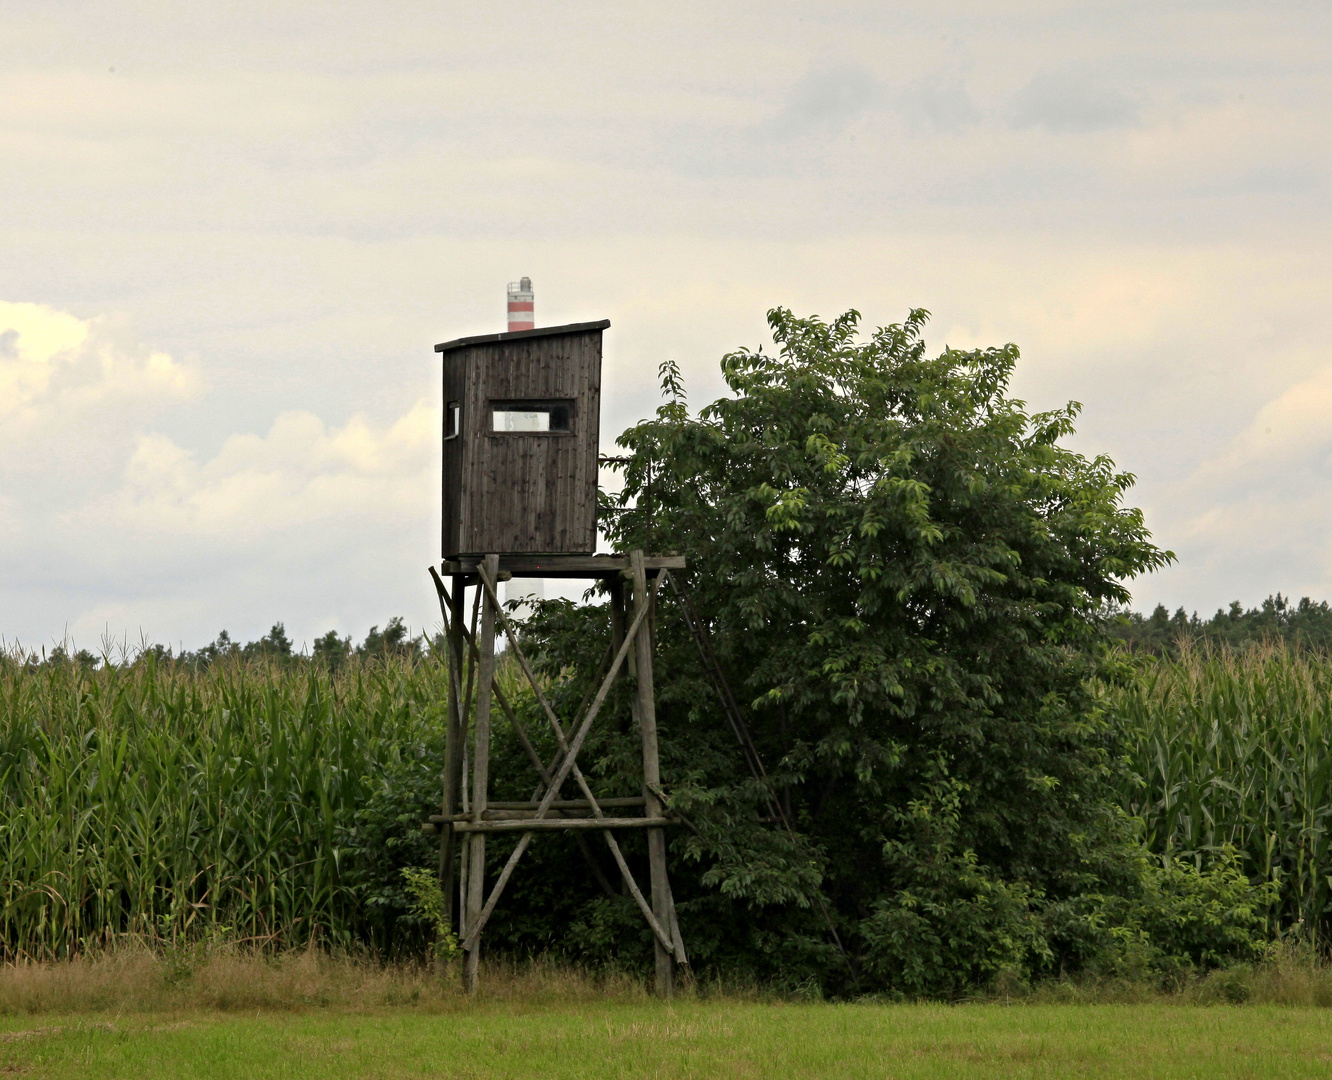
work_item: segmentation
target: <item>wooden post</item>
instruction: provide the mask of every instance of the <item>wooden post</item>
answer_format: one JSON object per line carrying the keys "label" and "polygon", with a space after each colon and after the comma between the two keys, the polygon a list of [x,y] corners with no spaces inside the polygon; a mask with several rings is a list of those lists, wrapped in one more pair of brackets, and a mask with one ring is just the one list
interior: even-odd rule
{"label": "wooden post", "polygon": [[[633,644],[636,663],[636,710],[642,743],[645,816],[657,818],[663,816],[664,808],[656,792],[660,785],[660,773],[652,665],[652,649],[649,612]],[[667,872],[665,831],[658,827],[647,830],[652,909],[657,921],[664,927],[672,927],[673,908]],[[656,990],[661,997],[670,997],[673,993],[674,957],[659,939],[654,938]],[[651,603],[642,550],[636,550],[630,553],[635,618]]]}
{"label": "wooden post", "polygon": [[[626,628],[625,594],[624,581],[622,576],[616,575],[606,581],[610,602],[611,649],[613,654],[619,650],[624,640]],[[625,669],[632,675],[635,664],[634,652],[630,650]],[[637,699],[632,699],[631,704],[631,718],[634,725],[638,723]]]}
{"label": "wooden post", "polygon": [[[453,574],[449,608],[449,634],[447,648],[449,686],[442,812],[447,818],[457,813],[462,779],[462,761],[465,730],[462,676],[464,652],[464,576]],[[440,868],[440,883],[446,907],[446,923],[454,926],[456,897],[457,851],[456,836],[450,823],[441,825]]]}
{"label": "wooden post", "polygon": [[[482,822],[487,801],[490,743],[490,709],[494,668],[495,614],[492,605],[483,597],[478,639],[477,690],[474,725],[471,814],[473,822]],[[470,864],[468,876],[467,926],[475,926],[484,905],[485,853],[485,833],[476,833],[470,836]],[[476,993],[482,940],[478,937],[465,957],[464,981],[467,993]],[[499,557],[492,554],[485,557],[485,568],[491,581],[497,581]]]}

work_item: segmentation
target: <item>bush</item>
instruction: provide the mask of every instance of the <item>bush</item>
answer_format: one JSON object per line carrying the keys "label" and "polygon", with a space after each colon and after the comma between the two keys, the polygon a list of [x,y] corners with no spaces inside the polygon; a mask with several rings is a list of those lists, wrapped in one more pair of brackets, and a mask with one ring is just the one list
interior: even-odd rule
{"label": "bush", "polygon": [[[1124,747],[1116,718],[1106,713],[1091,684],[1119,670],[1107,644],[1107,617],[1128,599],[1124,581],[1173,557],[1152,545],[1139,512],[1121,504],[1133,478],[1059,445],[1072,432],[1078,406],[1032,415],[1005,391],[1018,355],[1015,347],[926,355],[921,311],[858,342],[854,311],[828,324],[777,309],[769,315],[778,354],[741,350],[722,359],[730,395],[691,415],[676,369],[663,367],[667,404],[618,440],[630,452],[622,495],[603,504],[603,521],[614,546],[687,554],[689,591],[738,698],[770,780],[750,776],[691,640],[665,600],[657,620],[658,725],[671,802],[694,826],[672,840],[672,872],[683,929],[700,962],[775,977],[814,977],[829,989],[952,995],[1007,970],[1027,975],[1085,962],[1105,950],[1088,897],[1141,898],[1151,882],[1125,852],[1141,852],[1117,806]],[[529,624],[528,637],[554,687],[576,701],[606,646],[605,607],[551,611]],[[636,746],[622,707],[608,712],[591,758],[606,789],[634,786]],[[774,827],[778,805],[793,829]],[[1077,933],[1053,933],[1059,918]]]}

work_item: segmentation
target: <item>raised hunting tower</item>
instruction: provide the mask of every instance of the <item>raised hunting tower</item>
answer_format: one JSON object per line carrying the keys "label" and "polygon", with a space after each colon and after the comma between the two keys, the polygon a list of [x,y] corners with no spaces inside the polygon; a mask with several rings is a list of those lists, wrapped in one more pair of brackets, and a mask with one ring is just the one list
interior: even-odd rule
{"label": "raised hunting tower", "polygon": [[601,321],[464,338],[435,346],[444,364],[443,516],[442,555],[594,553],[596,546],[596,504],[602,336],[610,321]]}
{"label": "raised hunting tower", "polygon": [[[444,388],[442,566],[431,569],[447,631],[449,678],[448,720],[442,807],[423,827],[441,836],[440,880],[452,917],[455,898],[466,986],[477,989],[482,932],[524,851],[542,833],[570,831],[604,893],[614,893],[587,839],[589,832],[602,834],[628,893],[633,896],[655,937],[657,992],[671,994],[675,964],[687,964],[668,879],[664,827],[671,824],[661,784],[652,671],[652,631],[656,594],[671,570],[683,570],[684,557],[654,557],[641,552],[595,555],[602,334],[609,320],[456,339],[434,347],[442,355]],[[578,715],[558,718],[525,655],[496,591],[500,580],[523,578],[601,578],[611,599],[606,655]],[[616,679],[632,678],[631,716],[642,743],[642,782],[639,795],[597,794],[577,764],[577,756]],[[496,802],[489,799],[492,700],[505,712],[509,729],[533,767],[533,796],[524,802]],[[554,735],[555,755],[544,761],[495,678],[496,629],[504,635]],[[615,837],[623,829],[645,831],[651,889],[644,896]],[[486,836],[504,832],[519,837],[504,866],[487,887]],[[475,588],[468,629],[466,589]]]}

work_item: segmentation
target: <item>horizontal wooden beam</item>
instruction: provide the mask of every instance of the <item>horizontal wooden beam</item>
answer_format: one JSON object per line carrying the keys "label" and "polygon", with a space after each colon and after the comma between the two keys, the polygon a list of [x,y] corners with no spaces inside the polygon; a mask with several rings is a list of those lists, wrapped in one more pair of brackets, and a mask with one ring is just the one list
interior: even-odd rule
{"label": "horizontal wooden beam", "polygon": [[[611,577],[630,571],[630,561],[627,556],[606,554],[598,555],[502,555],[498,556],[501,576],[506,574],[513,578],[588,578]],[[650,577],[663,570],[682,570],[686,568],[686,556],[649,556],[644,559],[644,566]],[[474,574],[482,556],[460,556],[456,559],[444,561],[441,566],[442,574]]]}
{"label": "horizontal wooden beam", "polygon": [[[521,820],[523,815],[531,815],[538,809],[539,803],[535,801],[519,802],[496,801],[488,803],[483,813],[486,819],[504,819]],[[592,813],[591,803],[585,799],[555,800],[551,805],[550,812],[560,815],[584,815]],[[646,806],[645,797],[615,797],[596,800],[599,807],[620,809]],[[459,813],[450,816],[437,814],[429,816],[428,822],[435,824],[448,822],[471,821],[471,814]]]}
{"label": "horizontal wooden beam", "polygon": [[[628,796],[626,797],[615,797],[597,798],[597,804],[602,807],[640,807],[646,804],[645,796]],[[510,810],[535,809],[539,806],[540,800],[514,801],[491,800],[487,802],[487,809],[501,809]],[[551,809],[579,809],[590,808],[591,804],[588,799],[555,799],[550,804]]]}
{"label": "horizontal wooden beam", "polygon": [[509,821],[466,822],[454,824],[454,831],[462,833],[503,833],[521,832],[664,827],[675,824],[673,819],[662,817],[635,817],[631,818],[574,818]]}
{"label": "horizontal wooden beam", "polygon": [[[488,821],[502,820],[507,821],[535,820],[535,812],[532,808],[518,809],[495,809],[488,806],[483,812],[483,820]],[[592,811],[588,808],[580,809],[554,810],[548,811],[548,816],[553,819],[574,819],[592,816]],[[460,813],[451,816],[433,815],[428,819],[434,824],[468,822],[472,820],[472,814]]]}

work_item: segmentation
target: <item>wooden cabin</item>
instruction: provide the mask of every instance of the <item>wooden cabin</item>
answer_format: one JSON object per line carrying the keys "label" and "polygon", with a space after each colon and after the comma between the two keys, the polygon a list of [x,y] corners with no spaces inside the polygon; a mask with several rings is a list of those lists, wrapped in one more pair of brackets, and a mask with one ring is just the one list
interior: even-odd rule
{"label": "wooden cabin", "polygon": [[610,320],[461,338],[434,346],[442,354],[444,408],[442,554],[446,558],[492,554],[591,554],[596,549],[596,506],[602,335]]}

